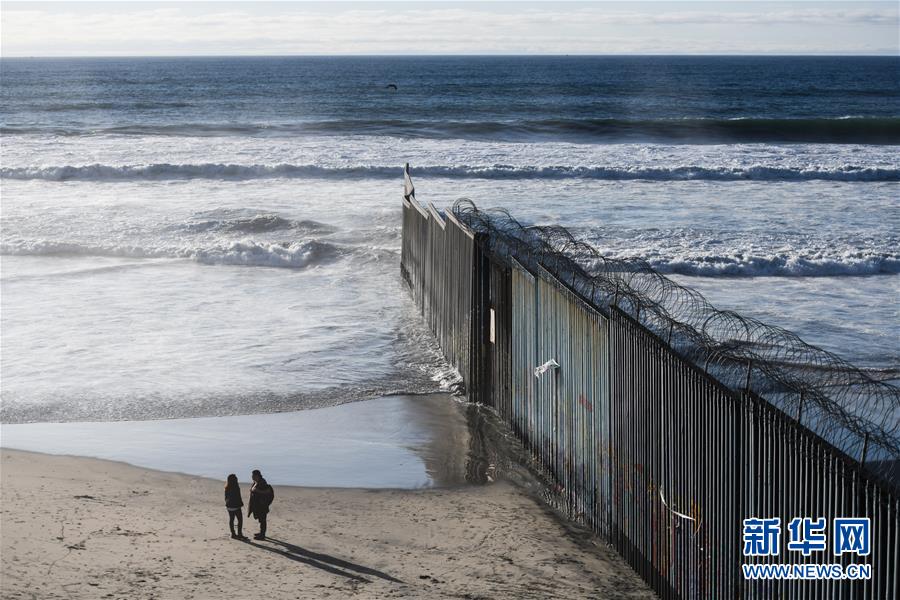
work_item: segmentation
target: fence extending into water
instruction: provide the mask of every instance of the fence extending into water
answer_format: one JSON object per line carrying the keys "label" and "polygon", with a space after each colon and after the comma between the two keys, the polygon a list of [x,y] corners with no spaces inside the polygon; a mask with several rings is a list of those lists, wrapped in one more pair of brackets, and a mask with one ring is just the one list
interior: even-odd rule
{"label": "fence extending into water", "polygon": [[[604,537],[662,598],[900,598],[900,495],[890,470],[876,474],[864,459],[871,439],[867,430],[860,455],[852,456],[822,435],[826,415],[821,410],[815,420],[802,420],[803,388],[797,414],[787,414],[788,403],[765,398],[751,384],[753,364],[746,366],[746,384],[735,388],[712,368],[708,357],[700,365],[677,339],[677,328],[670,324],[664,336],[641,320],[640,309],[619,301],[627,295],[617,282],[613,299],[601,304],[593,284],[588,294],[573,269],[522,249],[512,237],[503,240],[464,210],[446,211],[420,205],[406,167],[401,270],[419,310],[436,337],[448,361],[460,371],[469,399],[494,408],[529,449],[536,463],[554,483],[560,508]],[[872,577],[861,580],[749,580],[744,578],[743,564],[869,565]],[[744,556],[743,519],[779,517],[782,531],[775,556]],[[871,552],[834,556],[834,518],[871,518]],[[826,518],[827,550],[805,554],[787,549],[789,522],[797,517]],[[896,464],[891,429],[873,428],[872,440],[878,439],[879,464]],[[873,384],[881,401],[897,407],[900,391]],[[831,406],[819,397],[817,407]]]}

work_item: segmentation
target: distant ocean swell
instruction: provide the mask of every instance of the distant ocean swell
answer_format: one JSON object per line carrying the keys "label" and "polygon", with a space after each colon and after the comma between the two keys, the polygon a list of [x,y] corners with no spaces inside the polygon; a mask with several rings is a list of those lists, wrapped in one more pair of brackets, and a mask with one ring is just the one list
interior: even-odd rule
{"label": "distant ocean swell", "polygon": [[[698,180],[721,181],[806,181],[811,180],[881,182],[900,181],[900,168],[847,165],[832,167],[789,168],[760,165],[707,167],[687,165],[667,167],[563,166],[521,166],[496,164],[492,165],[416,166],[417,175],[458,179],[578,179],[679,181]],[[245,180],[272,178],[358,179],[397,179],[400,166],[373,166],[367,165],[332,167],[312,165],[278,164],[271,165],[257,164],[248,165],[215,163],[189,164],[158,163],[146,165],[126,165],[118,166],[98,164],[78,166],[9,167],[0,169],[0,178],[20,180],[77,181],[181,180],[192,179],[212,179]]]}
{"label": "distant ocean swell", "polygon": [[[342,119],[283,124],[228,124],[196,123],[157,125],[131,125],[100,127],[42,127],[10,124],[0,128],[1,134],[48,134],[66,136],[98,135],[187,136],[274,135],[373,135],[405,137],[511,140],[547,139],[605,142],[628,140],[691,143],[790,142],[819,143],[900,144],[900,117],[847,117],[838,118],[751,118],[729,119],[695,118],[641,120],[604,118],[572,119],[549,119],[494,121],[442,121],[391,119]],[[66,107],[54,106],[44,110],[61,111]]]}
{"label": "distant ocean swell", "polygon": [[31,108],[37,112],[68,112],[106,110],[148,110],[182,108],[188,108],[194,105],[190,103],[177,101],[167,102],[160,102],[136,101],[127,103],[113,102],[83,102],[67,103],[63,102],[46,104],[41,106]]}

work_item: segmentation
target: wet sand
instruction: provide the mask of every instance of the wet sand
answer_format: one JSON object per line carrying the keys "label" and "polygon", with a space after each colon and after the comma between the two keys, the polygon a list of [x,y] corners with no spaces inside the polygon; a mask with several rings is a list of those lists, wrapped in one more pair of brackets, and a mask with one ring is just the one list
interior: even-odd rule
{"label": "wet sand", "polygon": [[452,486],[467,483],[473,474],[469,462],[484,462],[481,449],[474,446],[480,425],[470,406],[455,400],[448,393],[416,396],[397,395],[312,410],[252,415],[159,420],[15,424],[0,424],[0,446],[5,448],[115,460],[147,468],[220,479],[234,471],[243,481],[254,468],[261,468],[271,483],[309,487],[414,488]]}
{"label": "wet sand", "polygon": [[[0,554],[3,598],[345,598],[649,598],[653,596],[617,555],[580,528],[564,522],[522,488],[508,482],[441,489],[382,490],[276,487],[276,498],[269,520],[269,540],[242,542],[229,538],[221,481],[155,471],[98,459],[38,454],[5,449],[1,453],[2,522]],[[245,533],[255,532],[255,521],[245,519]]]}

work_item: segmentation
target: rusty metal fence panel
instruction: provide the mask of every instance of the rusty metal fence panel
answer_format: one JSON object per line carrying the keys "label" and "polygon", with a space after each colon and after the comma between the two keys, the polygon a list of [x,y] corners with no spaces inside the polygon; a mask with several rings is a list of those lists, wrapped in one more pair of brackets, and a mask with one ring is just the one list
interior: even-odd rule
{"label": "rusty metal fence panel", "polygon": [[[544,269],[537,277],[515,262],[511,272],[511,404],[508,421],[549,475],[556,481],[563,500],[562,506],[572,518],[589,525],[599,533],[608,534],[609,502],[609,393],[607,326],[606,319]],[[552,359],[560,366],[537,375],[536,368]]]}
{"label": "rusty metal fence panel", "polygon": [[[511,350],[512,390],[510,424],[557,486],[564,507],[572,518],[589,525],[602,534],[662,598],[899,598],[897,562],[900,554],[898,499],[862,476],[853,461],[762,399],[749,393],[735,394],[697,367],[682,359],[664,342],[624,312],[612,307],[609,320],[543,268],[536,277],[516,262],[511,274],[512,323]],[[873,524],[873,556],[855,561],[872,564],[874,577],[868,581],[745,581],[741,569],[742,562],[787,562],[783,554],[763,561],[742,556],[742,519],[755,516],[779,517],[784,525],[797,516],[825,517],[830,524],[835,517],[871,517]],[[553,357],[561,366],[536,379],[533,369]],[[822,556],[796,556],[791,562],[822,563]],[[833,560],[848,565],[851,559],[842,557]]]}
{"label": "rusty metal fence panel", "polygon": [[473,305],[474,263],[476,250],[473,233],[455,219],[452,214],[447,214],[447,226],[445,239],[443,267],[445,279],[443,293],[440,302],[445,319],[440,325],[445,341],[442,348],[453,366],[457,368],[467,386],[472,382],[472,367],[473,320]]}
{"label": "rusty metal fence panel", "polygon": [[607,531],[609,511],[609,421],[608,325],[606,318],[546,270],[541,269],[537,281],[536,319],[540,325],[536,348],[538,364],[553,359],[559,366],[541,375],[538,389],[545,394],[536,401],[551,409],[551,414],[547,415],[550,431],[550,467],[558,483],[569,515],[603,533]]}
{"label": "rusty metal fence panel", "polygon": [[[733,393],[698,368],[675,354],[664,342],[624,312],[612,306],[610,313],[610,354],[612,377],[613,508],[611,541],[631,565],[664,598],[898,598],[898,574],[900,515],[898,498],[864,476],[854,461],[754,393]],[[742,556],[742,519],[753,517],[780,518],[784,531],[793,517],[827,518],[829,541],[834,534],[831,525],[835,517],[869,517],[873,523],[871,557],[785,554],[786,542],[783,538],[778,556],[756,559]],[[744,580],[741,563],[872,564],[873,579],[856,581]]]}
{"label": "rusty metal fence panel", "polygon": [[[863,475],[853,460],[755,394],[747,392],[740,394],[741,425],[744,442],[737,450],[735,462],[745,466],[745,474],[739,482],[740,512],[747,515],[763,515],[780,518],[783,524],[798,516],[826,517],[828,540],[833,539],[832,520],[839,517],[869,517],[872,524],[872,553],[869,557],[829,556],[827,562],[839,563],[844,567],[851,564],[869,564],[872,568],[872,579],[852,581],[831,580],[818,582],[800,581],[744,582],[746,598],[818,598],[879,599],[900,598],[900,499]],[[821,555],[806,557],[798,554],[793,562],[815,564],[823,562]],[[763,563],[783,562],[781,558],[774,557],[767,560],[744,561]]]}
{"label": "rusty metal fence panel", "polygon": [[437,340],[448,362],[458,370],[467,386],[472,380],[473,281],[475,248],[473,233],[449,214],[444,217],[433,207],[423,208],[416,199],[407,170],[403,207],[401,258],[401,272],[410,287],[414,302]]}
{"label": "rusty metal fence panel", "polygon": [[511,268],[494,261],[489,261],[488,286],[489,290],[487,304],[488,312],[485,316],[484,328],[488,342],[486,346],[490,352],[489,368],[490,372],[490,389],[481,402],[495,408],[502,418],[509,421],[511,414],[511,326],[512,315],[511,304]]}
{"label": "rusty metal fence panel", "polygon": [[427,256],[426,249],[428,229],[428,215],[419,205],[414,196],[404,197],[403,204],[403,240],[401,260],[401,272],[410,286],[414,301],[421,312],[424,308],[424,290],[427,262]]}
{"label": "rusty metal fence panel", "polygon": [[701,372],[688,365],[657,338],[623,312],[613,307],[610,313],[610,367],[612,375],[611,424],[614,453],[612,464],[613,505],[611,541],[634,569],[664,598],[740,597],[741,515],[735,505],[741,469],[734,459],[739,448],[734,429],[739,409],[733,394]]}
{"label": "rusty metal fence panel", "polygon": [[[734,391],[681,355],[639,321],[616,306],[597,307],[542,264],[524,266],[511,256],[493,256],[483,233],[474,233],[453,214],[419,207],[407,174],[403,219],[402,270],[415,299],[450,362],[461,371],[472,399],[493,407],[507,421],[553,484],[561,508],[605,537],[662,598],[900,599],[900,497],[867,475],[862,466],[765,399],[749,391]],[[850,557],[786,555],[783,539],[781,556],[750,560],[742,555],[742,520],[751,517],[780,517],[784,529],[793,517],[826,517],[830,529],[834,517],[870,517],[873,525],[872,555],[851,560],[872,565],[873,578],[866,581],[746,581],[741,568],[742,563],[851,563]],[[536,369],[551,359],[558,365],[538,374]]]}
{"label": "rusty metal fence panel", "polygon": [[537,341],[536,329],[537,323],[536,300],[537,290],[535,277],[514,260],[511,275],[511,319],[513,335],[511,337],[511,410],[510,423],[514,431],[523,441],[528,449],[535,453],[536,409],[536,380],[534,370],[538,366],[536,345]]}

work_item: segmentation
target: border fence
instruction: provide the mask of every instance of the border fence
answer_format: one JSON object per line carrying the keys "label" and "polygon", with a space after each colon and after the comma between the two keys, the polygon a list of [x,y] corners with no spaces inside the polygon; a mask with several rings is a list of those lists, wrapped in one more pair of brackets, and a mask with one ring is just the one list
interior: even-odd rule
{"label": "border fence", "polygon": [[[554,485],[561,509],[605,538],[662,598],[900,598],[900,492],[898,487],[900,390],[781,330],[713,308],[698,293],[676,285],[645,265],[605,260],[579,244],[562,228],[523,227],[503,211],[481,212],[470,202],[460,202],[449,212],[418,204],[407,164],[404,180],[401,270],[417,306],[451,364],[458,369],[470,400],[493,408],[507,422]],[[742,564],[869,564],[872,578],[854,580],[744,579]],[[788,523],[796,517],[826,518],[829,550],[808,555],[785,551]],[[776,555],[747,557],[743,553],[743,519],[779,517],[783,532]],[[871,518],[871,554],[832,554],[833,518]]]}

